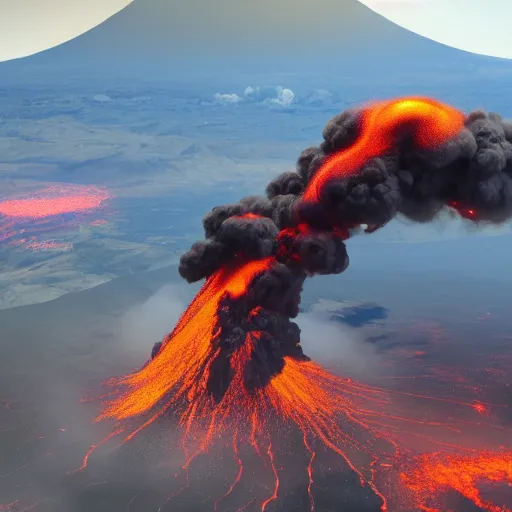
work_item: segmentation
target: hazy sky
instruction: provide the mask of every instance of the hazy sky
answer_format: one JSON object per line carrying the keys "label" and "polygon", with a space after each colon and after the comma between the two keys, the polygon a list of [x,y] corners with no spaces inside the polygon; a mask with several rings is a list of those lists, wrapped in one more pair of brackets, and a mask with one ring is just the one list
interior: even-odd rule
{"label": "hazy sky", "polygon": [[89,30],[129,4],[132,0],[0,0],[0,61],[27,56],[65,42]]}
{"label": "hazy sky", "polygon": [[[206,44],[217,51],[226,42],[230,44],[272,46],[278,54],[288,44],[299,45],[297,52],[321,43],[334,54],[345,50],[342,41],[349,40],[359,29],[370,43],[392,37],[398,32],[367,11],[363,4],[401,26],[439,42],[467,51],[508,58],[512,57],[512,33],[508,28],[508,20],[512,19],[512,1],[506,0],[375,0],[324,0],[279,0],[258,0],[254,2],[230,0],[135,0],[121,22],[108,26],[109,35],[102,34],[97,44],[91,43],[95,49],[104,44],[115,45],[116,38],[125,38],[128,32],[131,42],[123,41],[127,51],[138,51],[138,47],[154,50],[173,50],[180,44],[180,51]],[[130,4],[132,0],[0,0],[0,61],[27,56],[58,45],[86,32]],[[341,46],[335,47],[337,37]]]}
{"label": "hazy sky", "polygon": [[[238,50],[242,54],[250,48],[260,52],[268,48],[275,54],[284,53],[291,48],[297,54],[309,49],[321,47],[332,56],[354,51],[375,42],[393,38],[398,29],[355,0],[279,0],[258,0],[253,2],[244,0],[119,0],[0,0],[0,60],[25,56],[59,44],[91,28],[127,5],[128,7],[82,39],[78,45],[101,56],[105,51],[126,55],[135,54],[176,53],[185,54],[195,48],[214,53]],[[355,35],[359,42],[350,44]]]}
{"label": "hazy sky", "polygon": [[361,2],[396,23],[421,35],[462,50],[498,57],[512,58],[512,32],[510,28],[510,21],[512,17],[512,2],[508,0],[361,0]]}

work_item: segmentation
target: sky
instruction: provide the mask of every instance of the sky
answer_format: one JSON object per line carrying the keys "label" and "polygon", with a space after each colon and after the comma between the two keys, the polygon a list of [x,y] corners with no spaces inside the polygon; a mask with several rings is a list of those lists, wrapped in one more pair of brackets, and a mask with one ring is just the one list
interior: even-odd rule
{"label": "sky", "polygon": [[[0,61],[28,55],[63,42],[101,22],[127,5],[127,8],[87,35],[80,44],[98,53],[115,52],[124,56],[143,52],[148,54],[181,52],[186,53],[195,49],[217,53],[237,50],[242,54],[249,48],[260,52],[265,48],[274,54],[287,53],[291,49],[297,53],[322,46],[324,53],[335,55],[393,37],[397,30],[356,0],[304,0],[300,2],[293,0],[260,0],[253,2],[234,0],[136,0],[73,0],[0,0]],[[357,45],[349,43],[357,36]],[[363,38],[359,32],[364,27]]]}
{"label": "sky", "polygon": [[512,58],[512,33],[510,29],[510,19],[512,19],[512,2],[506,0],[361,0],[361,2],[380,14],[399,25],[423,36],[455,48],[496,57]]}
{"label": "sky", "polygon": [[[325,50],[334,54],[350,50],[344,43],[349,43],[354,36],[359,36],[352,49],[394,37],[399,33],[376,16],[368,15],[366,6],[397,24],[430,39],[460,49],[492,56],[512,58],[512,34],[508,29],[508,21],[512,16],[512,3],[506,0],[366,0],[305,0],[298,2],[291,0],[259,0],[255,2],[228,0],[134,0],[132,6],[123,13],[122,23],[109,25],[109,35],[102,34],[98,41],[87,39],[93,50],[105,51],[107,46],[115,46],[116,39],[123,42],[115,51],[137,52],[139,48],[153,52],[210,48],[213,52],[224,51],[230,46],[239,46],[242,52],[246,44],[272,48],[275,53],[284,53],[291,44],[300,52],[323,44]],[[68,41],[98,25],[130,4],[130,0],[0,0],[0,61],[28,56]],[[129,32],[131,41],[125,41]],[[363,30],[363,38],[357,32]]]}
{"label": "sky", "polygon": [[132,0],[0,0],[0,61],[24,57],[50,48],[67,41],[91,29],[129,4]]}

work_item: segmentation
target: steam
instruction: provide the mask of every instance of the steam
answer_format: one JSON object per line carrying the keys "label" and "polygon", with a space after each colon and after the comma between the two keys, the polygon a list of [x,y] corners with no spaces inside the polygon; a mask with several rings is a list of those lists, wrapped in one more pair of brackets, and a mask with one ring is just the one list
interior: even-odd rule
{"label": "steam", "polygon": [[366,375],[377,368],[379,360],[373,345],[366,343],[363,335],[358,329],[345,326],[337,322],[330,321],[323,315],[316,313],[301,313],[296,320],[301,330],[301,343],[305,351],[311,358],[325,367],[339,369],[343,375],[356,378]]}
{"label": "steam", "polygon": [[181,287],[176,285],[166,285],[145,302],[130,309],[122,316],[120,328],[122,349],[140,360],[140,355],[147,356],[148,344],[162,339],[168,331],[169,325],[175,325],[186,306],[180,297],[183,293]]}

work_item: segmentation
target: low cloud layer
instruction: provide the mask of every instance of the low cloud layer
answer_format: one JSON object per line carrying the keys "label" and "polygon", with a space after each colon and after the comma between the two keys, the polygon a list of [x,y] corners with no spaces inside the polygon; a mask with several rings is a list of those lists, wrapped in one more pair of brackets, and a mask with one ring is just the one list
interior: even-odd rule
{"label": "low cloud layer", "polygon": [[280,86],[274,87],[254,87],[248,86],[241,95],[234,93],[218,93],[214,95],[215,101],[219,103],[231,104],[246,103],[254,103],[268,105],[274,105],[287,107],[295,103],[296,95],[291,89]]}
{"label": "low cloud layer", "polygon": [[241,94],[234,92],[223,93],[219,92],[214,95],[214,102],[218,104],[230,105],[249,104],[257,104],[272,107],[288,108],[297,106],[308,107],[326,108],[333,107],[342,108],[342,103],[339,95],[325,89],[317,89],[301,94],[295,93],[292,89],[281,86],[268,87],[255,86],[257,87],[248,86]]}

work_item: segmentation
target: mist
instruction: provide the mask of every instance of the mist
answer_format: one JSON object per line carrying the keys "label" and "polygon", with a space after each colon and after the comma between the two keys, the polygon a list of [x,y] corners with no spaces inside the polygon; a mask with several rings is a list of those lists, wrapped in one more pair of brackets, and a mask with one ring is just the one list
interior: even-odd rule
{"label": "mist", "polygon": [[132,307],[120,319],[120,333],[121,349],[139,358],[141,363],[149,357],[153,344],[159,341],[174,328],[180,316],[186,308],[186,301],[183,286],[172,284],[163,287],[143,303]]}
{"label": "mist", "polygon": [[375,372],[379,359],[374,346],[365,342],[365,338],[359,329],[348,327],[338,322],[330,321],[327,316],[317,313],[302,313],[297,317],[296,322],[301,330],[301,344],[306,354],[316,362],[327,368],[335,369],[349,376],[362,378],[371,371]]}

